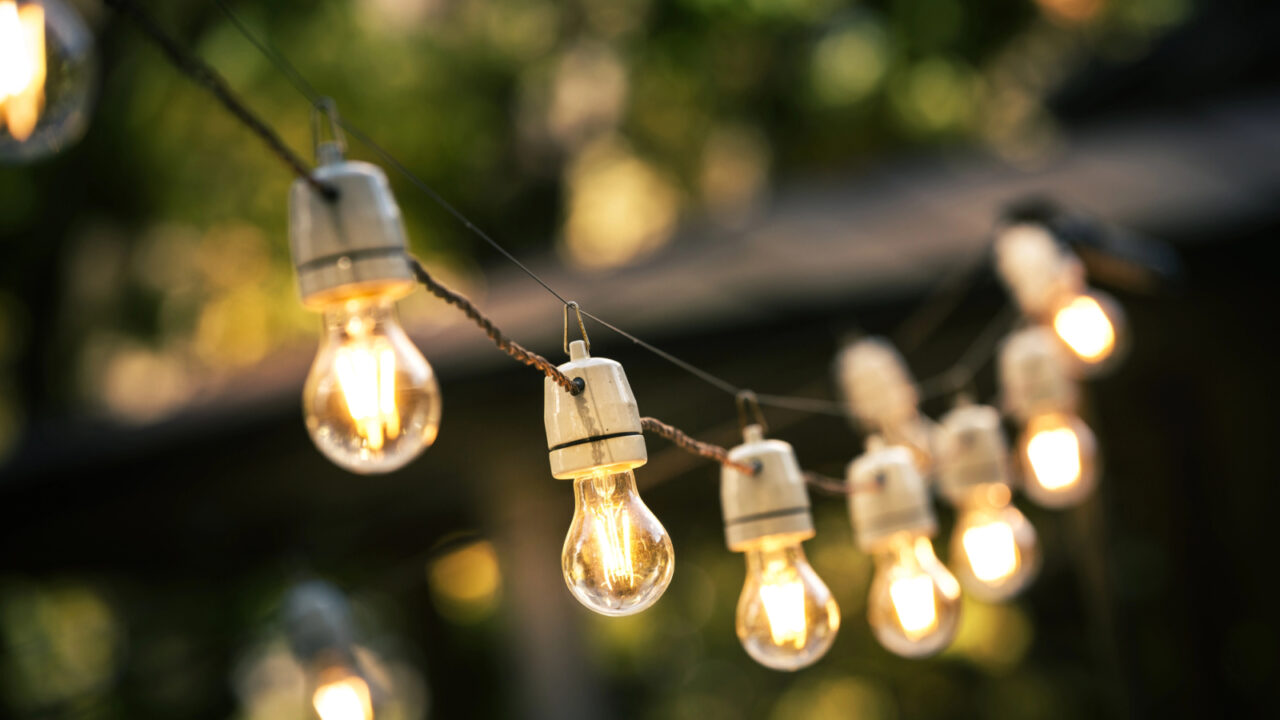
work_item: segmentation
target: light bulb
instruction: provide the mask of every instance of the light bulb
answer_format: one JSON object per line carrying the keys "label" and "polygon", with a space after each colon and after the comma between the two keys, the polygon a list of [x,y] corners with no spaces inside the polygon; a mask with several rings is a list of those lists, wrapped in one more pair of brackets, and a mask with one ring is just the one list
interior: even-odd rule
{"label": "light bulb", "polygon": [[736,631],[744,649],[757,662],[771,669],[793,671],[811,665],[823,656],[834,642],[840,623],[839,608],[831,593],[807,561],[801,545],[800,535],[789,538],[768,538],[757,547],[745,551],[747,571],[746,580],[737,606]]}
{"label": "light bulb", "polygon": [[957,574],[966,591],[980,599],[996,602],[1010,598],[1027,585],[1038,569],[1039,554],[1037,537],[1033,526],[1012,503],[1008,485],[992,483],[972,490],[958,517],[951,539],[951,554]]}
{"label": "light bulb", "polygon": [[59,0],[24,1],[0,0],[0,160],[19,161],[31,160],[59,151],[79,138],[87,122],[87,114],[94,77],[91,36],[76,12]]}
{"label": "light bulb", "polygon": [[398,323],[391,298],[375,297],[342,300],[328,306],[324,313],[325,334],[304,388],[304,408],[308,430],[317,447],[336,464],[356,473],[382,473],[401,468],[434,442],[438,429],[442,402],[434,371]]}
{"label": "light bulb", "polygon": [[371,693],[367,682],[357,675],[342,671],[325,673],[312,695],[312,704],[321,720],[373,720],[374,716]]}
{"label": "light bulb", "polygon": [[939,652],[951,642],[958,627],[960,587],[954,576],[939,562],[927,537],[902,531],[888,538],[876,554],[876,568],[868,599],[868,620],[879,642],[890,651],[903,657],[921,657]]}
{"label": "light bulb", "polygon": [[1033,501],[1050,508],[1061,508],[1077,504],[1091,493],[1096,483],[1095,460],[1096,448],[1093,434],[1078,416],[1066,413],[1044,413],[1033,416],[1028,422],[1022,437],[1020,452],[1024,479],[1024,490]]}
{"label": "light bulb", "polygon": [[622,616],[633,614],[648,608],[663,594],[671,579],[674,566],[673,548],[666,530],[641,499],[631,469],[615,470],[604,468],[574,478],[575,512],[562,552],[562,571],[571,593],[588,608],[603,615]]}
{"label": "light bulb", "polygon": [[1123,314],[1116,302],[1104,293],[1092,291],[1072,295],[1058,306],[1052,316],[1052,326],[1057,336],[1084,368],[1089,369],[1105,366],[1122,344]]}

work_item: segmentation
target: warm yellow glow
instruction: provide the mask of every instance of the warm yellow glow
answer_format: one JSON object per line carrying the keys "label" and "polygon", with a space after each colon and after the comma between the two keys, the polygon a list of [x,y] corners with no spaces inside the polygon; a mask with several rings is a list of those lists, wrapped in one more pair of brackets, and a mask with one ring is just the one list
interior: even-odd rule
{"label": "warm yellow glow", "polygon": [[1069,427],[1059,427],[1036,432],[1027,442],[1026,454],[1034,473],[1036,483],[1047,490],[1061,490],[1072,486],[1080,481],[1082,472],[1079,440],[1075,432]]}
{"label": "warm yellow glow", "polygon": [[1079,295],[1058,310],[1054,315],[1053,326],[1056,332],[1065,344],[1081,359],[1087,362],[1096,363],[1108,357],[1114,349],[1116,338],[1114,325],[1104,309],[1096,299],[1087,295]]}
{"label": "warm yellow glow", "polygon": [[998,521],[968,528],[963,532],[962,543],[971,568],[975,577],[984,582],[993,582],[1002,580],[1012,575],[1018,568],[1018,553],[1012,528],[1006,523]]}
{"label": "warm yellow glow", "polygon": [[321,720],[373,720],[372,701],[368,685],[364,680],[356,676],[346,676],[339,680],[324,684],[317,688],[313,696],[313,704]]}
{"label": "warm yellow glow", "polygon": [[386,338],[362,336],[354,326],[363,321],[354,319],[348,324],[354,338],[338,349],[334,367],[343,396],[358,433],[365,439],[366,448],[375,451],[380,450],[386,441],[396,439],[400,433],[400,419],[396,404],[396,357],[390,343]]}
{"label": "warm yellow glow", "polygon": [[593,514],[594,538],[598,548],[602,574],[606,585],[610,590],[633,587],[636,580],[632,558],[632,529],[629,514],[623,503],[600,503],[593,506],[588,510]]}
{"label": "warm yellow glow", "polygon": [[931,578],[924,574],[900,578],[893,581],[890,587],[890,595],[900,626],[909,639],[915,640],[931,632],[937,624],[937,613],[934,597],[934,584]]}
{"label": "warm yellow glow", "polygon": [[794,566],[780,560],[775,560],[767,563],[760,589],[760,597],[768,620],[770,634],[774,644],[778,646],[789,645],[796,648],[804,647],[808,633],[805,606],[805,587]]}
{"label": "warm yellow glow", "polygon": [[28,4],[19,9],[13,0],[0,0],[0,127],[7,126],[9,133],[19,141],[26,140],[34,130],[44,103],[44,86],[46,71],[43,7],[37,4]]}

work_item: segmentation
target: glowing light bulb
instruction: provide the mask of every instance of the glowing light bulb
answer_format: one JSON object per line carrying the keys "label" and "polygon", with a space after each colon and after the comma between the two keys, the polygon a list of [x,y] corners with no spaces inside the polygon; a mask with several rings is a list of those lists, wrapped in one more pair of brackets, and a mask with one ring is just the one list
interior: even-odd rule
{"label": "glowing light bulb", "polygon": [[1091,430],[1075,415],[1063,413],[1045,413],[1031,417],[1024,431],[1020,454],[1024,472],[1024,489],[1032,500],[1047,507],[1059,508],[1077,504],[1091,493],[1096,483],[1095,462],[1095,442]]}
{"label": "glowing light bulb", "polygon": [[0,159],[23,161],[40,157],[61,149],[79,137],[85,127],[93,76],[90,35],[77,14],[60,0],[42,0],[35,2],[0,1]]}
{"label": "glowing light bulb", "polygon": [[1010,503],[1011,497],[1009,488],[1001,483],[975,488],[959,516],[951,539],[951,553],[958,576],[966,591],[978,598],[994,602],[1005,600],[1017,593],[1035,576],[1039,561],[1038,541],[1033,527],[1021,512]]}
{"label": "glowing light bulb", "polygon": [[951,642],[958,627],[960,587],[956,579],[936,558],[930,540],[926,537],[904,532],[890,537],[876,557],[876,572],[872,582],[868,602],[868,620],[879,642],[890,651],[905,657],[921,657],[939,652]]}
{"label": "glowing light bulb", "polygon": [[1123,327],[1123,317],[1118,304],[1107,295],[1096,291],[1072,296],[1060,305],[1053,313],[1052,324],[1055,333],[1081,364],[1088,368],[1100,366],[1110,360],[1117,349]]}
{"label": "glowing light bulb", "polygon": [[798,536],[791,538],[769,538],[757,547],[745,551],[747,570],[746,581],[738,603],[736,618],[736,632],[745,650],[754,660],[771,669],[793,671],[811,665],[823,656],[834,642],[840,623],[839,608],[831,593],[807,561]]}
{"label": "glowing light bulb", "polygon": [[434,371],[397,322],[392,301],[384,296],[344,300],[329,306],[324,314],[325,336],[304,388],[304,408],[308,430],[317,447],[336,464],[357,473],[389,472],[407,464],[433,442],[437,434],[442,402]]}
{"label": "glowing light bulb", "polygon": [[639,497],[633,473],[629,470],[613,470],[603,468],[574,478],[575,513],[565,541],[562,556],[562,568],[565,580],[572,594],[591,610],[608,616],[622,616],[637,613],[651,606],[663,593],[670,582],[674,566],[673,548],[666,530]]}
{"label": "glowing light bulb", "polygon": [[312,703],[321,720],[373,720],[374,716],[371,695],[368,684],[359,676],[351,674],[345,674],[321,683],[313,693]]}

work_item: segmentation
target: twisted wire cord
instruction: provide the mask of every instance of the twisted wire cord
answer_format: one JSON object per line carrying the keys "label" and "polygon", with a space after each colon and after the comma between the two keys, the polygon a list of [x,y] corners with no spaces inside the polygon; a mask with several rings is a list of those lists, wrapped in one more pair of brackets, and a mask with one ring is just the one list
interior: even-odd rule
{"label": "twisted wire cord", "polygon": [[238,97],[225,80],[215,69],[196,56],[162,29],[156,19],[131,0],[104,0],[105,4],[133,22],[164,54],[174,67],[198,85],[209,92],[236,118],[263,141],[275,156],[290,168],[298,177],[302,178],[324,197],[331,201],[337,198],[337,190],[314,177],[311,167],[285,143],[276,131],[265,121],[260,118]]}
{"label": "twisted wire cord", "polygon": [[582,379],[571,379],[563,373],[550,361],[539,354],[525,348],[517,342],[509,338],[467,297],[450,289],[431,276],[417,259],[410,257],[408,260],[413,273],[418,282],[434,295],[459,309],[478,326],[482,329],[498,348],[521,363],[536,368],[572,395],[578,395],[585,389]]}
{"label": "twisted wire cord", "polygon": [[675,427],[652,417],[641,417],[641,423],[643,430],[663,437],[682,449],[692,454],[706,458],[749,475],[755,476],[759,470],[756,466],[738,462],[729,459],[728,451],[723,447],[694,439],[686,433]]}

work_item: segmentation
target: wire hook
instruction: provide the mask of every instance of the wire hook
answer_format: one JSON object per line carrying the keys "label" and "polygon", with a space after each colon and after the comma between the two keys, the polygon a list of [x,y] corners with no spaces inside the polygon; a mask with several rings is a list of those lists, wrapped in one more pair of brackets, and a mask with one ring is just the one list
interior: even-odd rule
{"label": "wire hook", "polygon": [[768,426],[763,414],[757,395],[749,388],[738,391],[735,397],[735,403],[737,407],[740,429],[745,432],[748,425],[752,424],[748,414],[750,412],[754,417],[755,423],[761,427],[762,432],[767,432]]}
{"label": "wire hook", "polygon": [[[313,140],[317,164],[324,165],[341,160],[347,148],[346,139],[342,127],[335,101],[329,97],[322,97],[316,101],[312,108],[311,121]],[[325,133],[326,125],[322,124],[321,115],[327,120],[327,138]]]}
{"label": "wire hook", "polygon": [[581,336],[588,352],[590,351],[590,341],[585,326],[582,313],[579,304],[575,301],[568,301],[564,307],[564,319],[563,350],[567,356],[569,352],[569,311],[571,307],[576,314]]}

